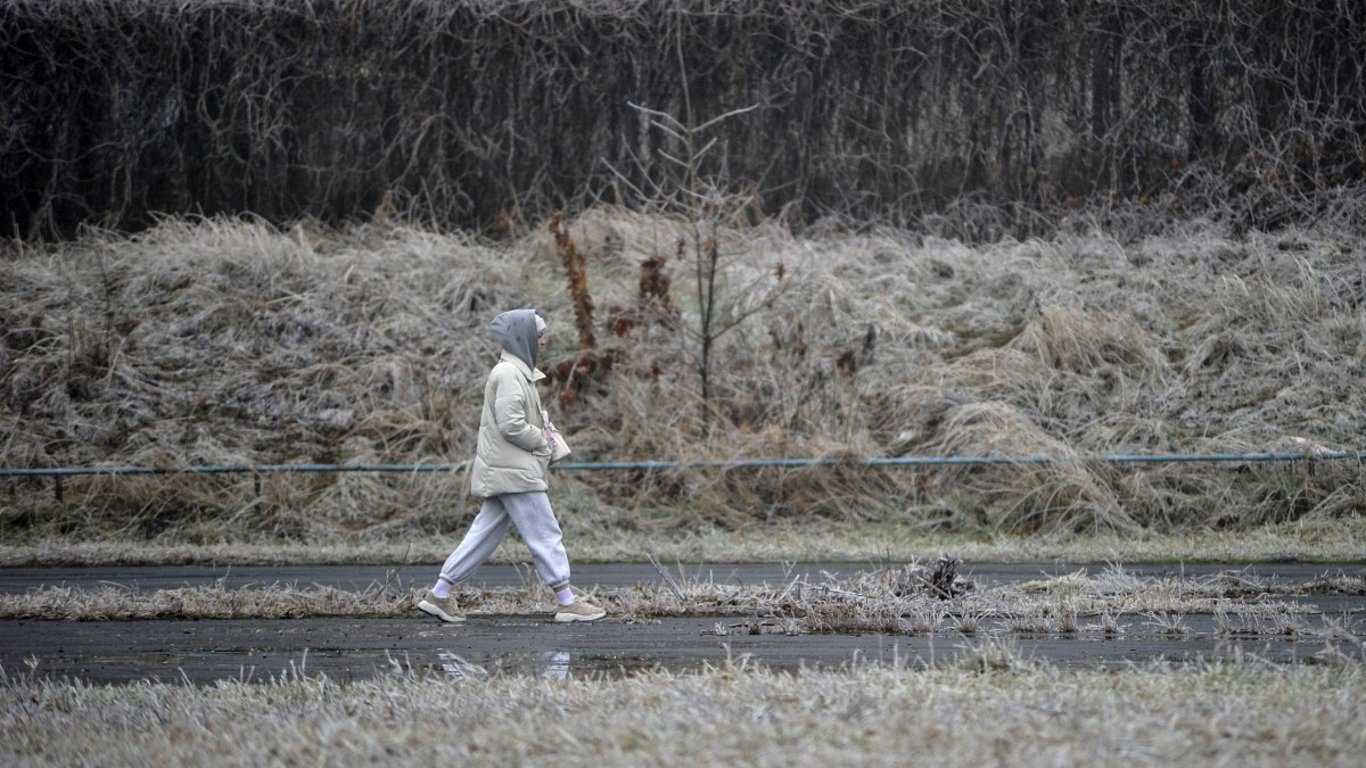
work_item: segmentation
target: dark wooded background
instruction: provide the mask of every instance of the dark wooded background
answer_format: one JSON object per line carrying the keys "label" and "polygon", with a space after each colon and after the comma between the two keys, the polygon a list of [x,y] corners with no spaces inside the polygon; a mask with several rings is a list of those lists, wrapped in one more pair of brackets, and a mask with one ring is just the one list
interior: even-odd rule
{"label": "dark wooded background", "polygon": [[798,227],[823,218],[931,228],[974,239],[1038,232],[1078,209],[1144,226],[1172,216],[1219,215],[1242,227],[1270,227],[1340,213],[1359,201],[1366,161],[1366,5],[1357,0],[1037,0],[948,0],[887,3],[801,0],[682,0],[671,2],[436,0],[7,1],[0,4],[0,230],[7,236],[62,237],[87,224],[136,231],[160,214],[253,214],[275,222],[310,216],[326,222],[367,220],[379,210],[443,228],[482,229],[600,200],[645,206],[677,180],[668,158],[687,151],[630,105],[664,112],[693,127],[733,110],[753,107],[697,134],[716,143],[701,159],[704,179],[729,192],[752,195],[755,216],[785,215]]}

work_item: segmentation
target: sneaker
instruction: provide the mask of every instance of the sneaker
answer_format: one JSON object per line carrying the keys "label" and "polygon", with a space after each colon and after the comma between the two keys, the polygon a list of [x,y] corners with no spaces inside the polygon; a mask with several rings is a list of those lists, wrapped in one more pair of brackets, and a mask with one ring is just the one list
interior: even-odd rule
{"label": "sneaker", "polygon": [[417,603],[417,607],[424,612],[438,618],[443,621],[452,623],[465,621],[465,615],[459,608],[454,597],[439,598],[429,589],[424,598]]}
{"label": "sneaker", "polygon": [[557,605],[554,621],[560,623],[596,621],[605,617],[606,613],[605,609],[581,597],[577,597],[570,605]]}

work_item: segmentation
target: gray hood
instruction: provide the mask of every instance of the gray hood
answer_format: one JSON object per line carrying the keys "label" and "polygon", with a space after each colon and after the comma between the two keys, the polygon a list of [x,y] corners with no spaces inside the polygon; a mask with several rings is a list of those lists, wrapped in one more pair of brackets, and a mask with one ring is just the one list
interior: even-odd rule
{"label": "gray hood", "polygon": [[489,329],[505,350],[523,360],[534,372],[536,368],[539,345],[535,309],[519,309],[501,313],[490,322]]}

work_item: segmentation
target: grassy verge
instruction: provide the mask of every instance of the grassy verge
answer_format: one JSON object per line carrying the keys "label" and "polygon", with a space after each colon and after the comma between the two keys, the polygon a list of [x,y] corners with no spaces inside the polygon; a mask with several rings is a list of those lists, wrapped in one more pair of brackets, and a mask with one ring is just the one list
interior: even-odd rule
{"label": "grassy verge", "polygon": [[[1338,569],[1302,583],[1272,581],[1235,569],[1203,577],[1139,577],[1117,565],[1020,583],[980,585],[956,575],[956,562],[945,558],[928,567],[917,563],[863,570],[845,578],[835,575],[784,577],[779,583],[731,584],[660,567],[658,580],[594,590],[593,595],[618,620],[629,622],[681,616],[744,617],[754,619],[756,633],[765,626],[793,634],[820,632],[872,632],[903,634],[1003,632],[1007,633],[1114,636],[1123,632],[1121,617],[1147,616],[1153,624],[1179,628],[1182,615],[1214,615],[1217,633],[1316,636],[1360,645],[1352,618],[1308,620],[1318,610],[1290,598],[1329,595],[1366,595],[1362,572]],[[88,587],[53,586],[0,595],[0,620],[271,619],[310,617],[392,617],[412,614],[415,597],[425,585],[402,584],[392,579],[357,590],[275,583],[228,589],[221,584],[138,591],[109,583]],[[463,608],[474,613],[510,614],[542,611],[547,594],[530,578],[519,588],[458,587],[456,595]]]}
{"label": "grassy verge", "polygon": [[224,683],[204,688],[153,683],[114,688],[11,677],[0,680],[0,761],[15,765],[352,765],[397,764],[526,765],[545,759],[559,765],[733,764],[760,766],[902,765],[979,766],[1235,764],[1245,766],[1357,766],[1366,750],[1366,732],[1360,728],[1366,671],[1360,663],[1285,667],[1221,663],[1176,674],[1156,666],[1122,673],[1060,670],[1023,662],[1006,653],[982,653],[948,669],[912,670],[891,666],[859,666],[836,672],[775,673],[739,660],[692,674],[649,672],[625,678],[554,681],[519,675],[456,682],[399,670],[390,678],[346,684],[289,675],[265,684]]}

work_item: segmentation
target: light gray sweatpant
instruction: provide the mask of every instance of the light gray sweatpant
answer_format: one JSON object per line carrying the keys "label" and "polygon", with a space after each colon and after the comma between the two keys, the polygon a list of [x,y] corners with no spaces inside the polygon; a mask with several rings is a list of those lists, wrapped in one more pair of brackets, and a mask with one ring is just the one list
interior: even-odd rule
{"label": "light gray sweatpant", "polygon": [[534,558],[536,570],[543,584],[556,590],[570,583],[570,566],[562,540],[562,532],[553,512],[546,491],[500,494],[486,498],[462,541],[447,559],[441,570],[440,577],[453,583],[463,582],[491,556],[506,534],[510,523],[515,525]]}

